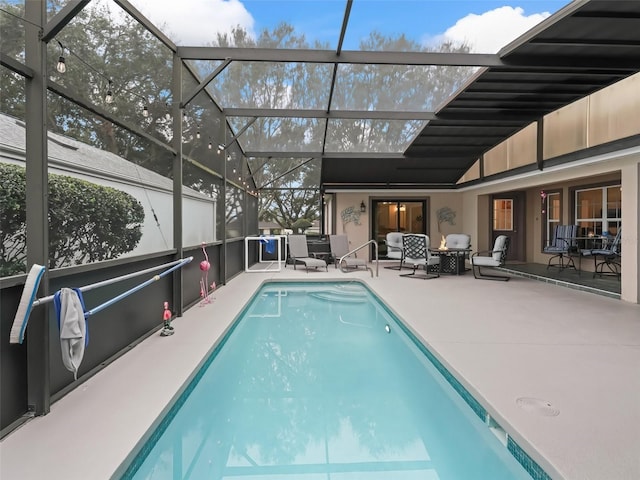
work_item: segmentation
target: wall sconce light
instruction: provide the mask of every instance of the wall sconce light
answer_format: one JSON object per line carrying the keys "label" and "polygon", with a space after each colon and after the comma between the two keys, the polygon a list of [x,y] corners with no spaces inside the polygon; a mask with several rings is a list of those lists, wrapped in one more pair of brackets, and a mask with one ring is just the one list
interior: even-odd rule
{"label": "wall sconce light", "polygon": [[360,211],[361,213],[365,213],[366,211],[366,206],[363,200],[360,205]]}

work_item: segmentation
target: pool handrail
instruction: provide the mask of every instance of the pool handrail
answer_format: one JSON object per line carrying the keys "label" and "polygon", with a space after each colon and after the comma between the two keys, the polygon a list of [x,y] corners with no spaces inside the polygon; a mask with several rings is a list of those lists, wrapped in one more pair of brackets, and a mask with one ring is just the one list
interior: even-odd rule
{"label": "pool handrail", "polygon": [[[342,272],[346,273],[349,271],[343,267],[342,263],[344,259],[354,254],[358,251],[362,249],[370,244],[374,244],[375,255],[373,261],[375,261],[376,269],[375,276],[378,276],[379,263],[378,258],[378,245],[376,241],[372,239],[357,247],[341,257],[338,262],[339,267]],[[371,274],[372,278],[374,275],[372,269],[367,265],[366,268]]]}

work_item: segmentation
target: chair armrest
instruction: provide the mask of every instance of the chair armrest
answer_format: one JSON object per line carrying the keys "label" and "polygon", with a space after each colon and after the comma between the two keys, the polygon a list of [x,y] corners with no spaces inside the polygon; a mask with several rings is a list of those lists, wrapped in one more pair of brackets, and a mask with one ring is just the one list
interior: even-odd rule
{"label": "chair armrest", "polygon": [[478,251],[472,254],[472,257],[477,256],[480,254],[490,254],[502,252],[502,250],[495,251],[491,250],[485,250],[483,251]]}

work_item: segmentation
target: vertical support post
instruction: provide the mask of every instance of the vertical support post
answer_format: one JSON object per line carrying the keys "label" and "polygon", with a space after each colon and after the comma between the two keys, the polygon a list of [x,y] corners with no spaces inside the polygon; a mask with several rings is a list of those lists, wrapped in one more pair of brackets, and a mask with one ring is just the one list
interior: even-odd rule
{"label": "vertical support post", "polygon": [[544,119],[542,116],[536,123],[537,128],[536,147],[536,161],[537,167],[541,172],[544,167]]}
{"label": "vertical support post", "polygon": [[[226,263],[227,251],[227,223],[226,219],[227,205],[227,154],[225,149],[220,153],[224,156],[222,160],[223,166],[223,176],[221,198],[222,196],[222,213],[223,217],[222,228],[222,240],[220,260],[220,279],[222,284],[226,286],[227,274],[227,267]],[[226,137],[227,127],[226,116],[222,114],[220,122],[220,137],[226,146]]]}
{"label": "vertical support post", "polygon": [[[173,163],[173,244],[176,251],[176,259],[183,258],[183,199],[182,195],[183,173],[182,159],[183,155],[183,116],[180,107],[180,100],[182,96],[182,60],[175,52],[173,56],[172,99],[173,131],[173,146],[176,152]],[[184,307],[183,296],[183,276],[182,269],[177,269],[173,274],[173,305],[177,315],[182,316]]]}
{"label": "vertical support post", "polygon": [[[47,106],[46,43],[41,40],[43,28],[46,22],[46,1],[26,1],[25,6],[25,53],[26,65],[34,71],[33,78],[26,78],[26,235],[27,269],[34,263],[48,266],[49,249],[48,240],[48,160],[46,114]],[[31,314],[27,339],[27,407],[37,415],[46,415],[50,410],[49,337],[48,309],[35,309]],[[49,294],[48,276],[46,272],[39,286],[38,296],[45,296]]]}
{"label": "vertical support post", "polygon": [[321,185],[321,187],[319,191],[320,213],[320,225],[321,229],[320,231],[321,235],[325,235],[326,233],[325,222],[325,209],[324,194],[324,190]]}

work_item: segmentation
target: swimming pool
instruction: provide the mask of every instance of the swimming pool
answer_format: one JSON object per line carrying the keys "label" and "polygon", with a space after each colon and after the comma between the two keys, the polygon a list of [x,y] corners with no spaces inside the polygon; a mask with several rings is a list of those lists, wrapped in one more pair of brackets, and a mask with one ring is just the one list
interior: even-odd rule
{"label": "swimming pool", "polygon": [[265,284],[252,299],[216,349],[128,467],[123,477],[128,480],[176,478],[209,479],[259,479],[348,480],[356,479],[429,480],[467,479],[516,480],[533,478],[483,422],[483,409],[455,380],[366,287],[358,282],[320,282],[286,283],[274,282]]}

